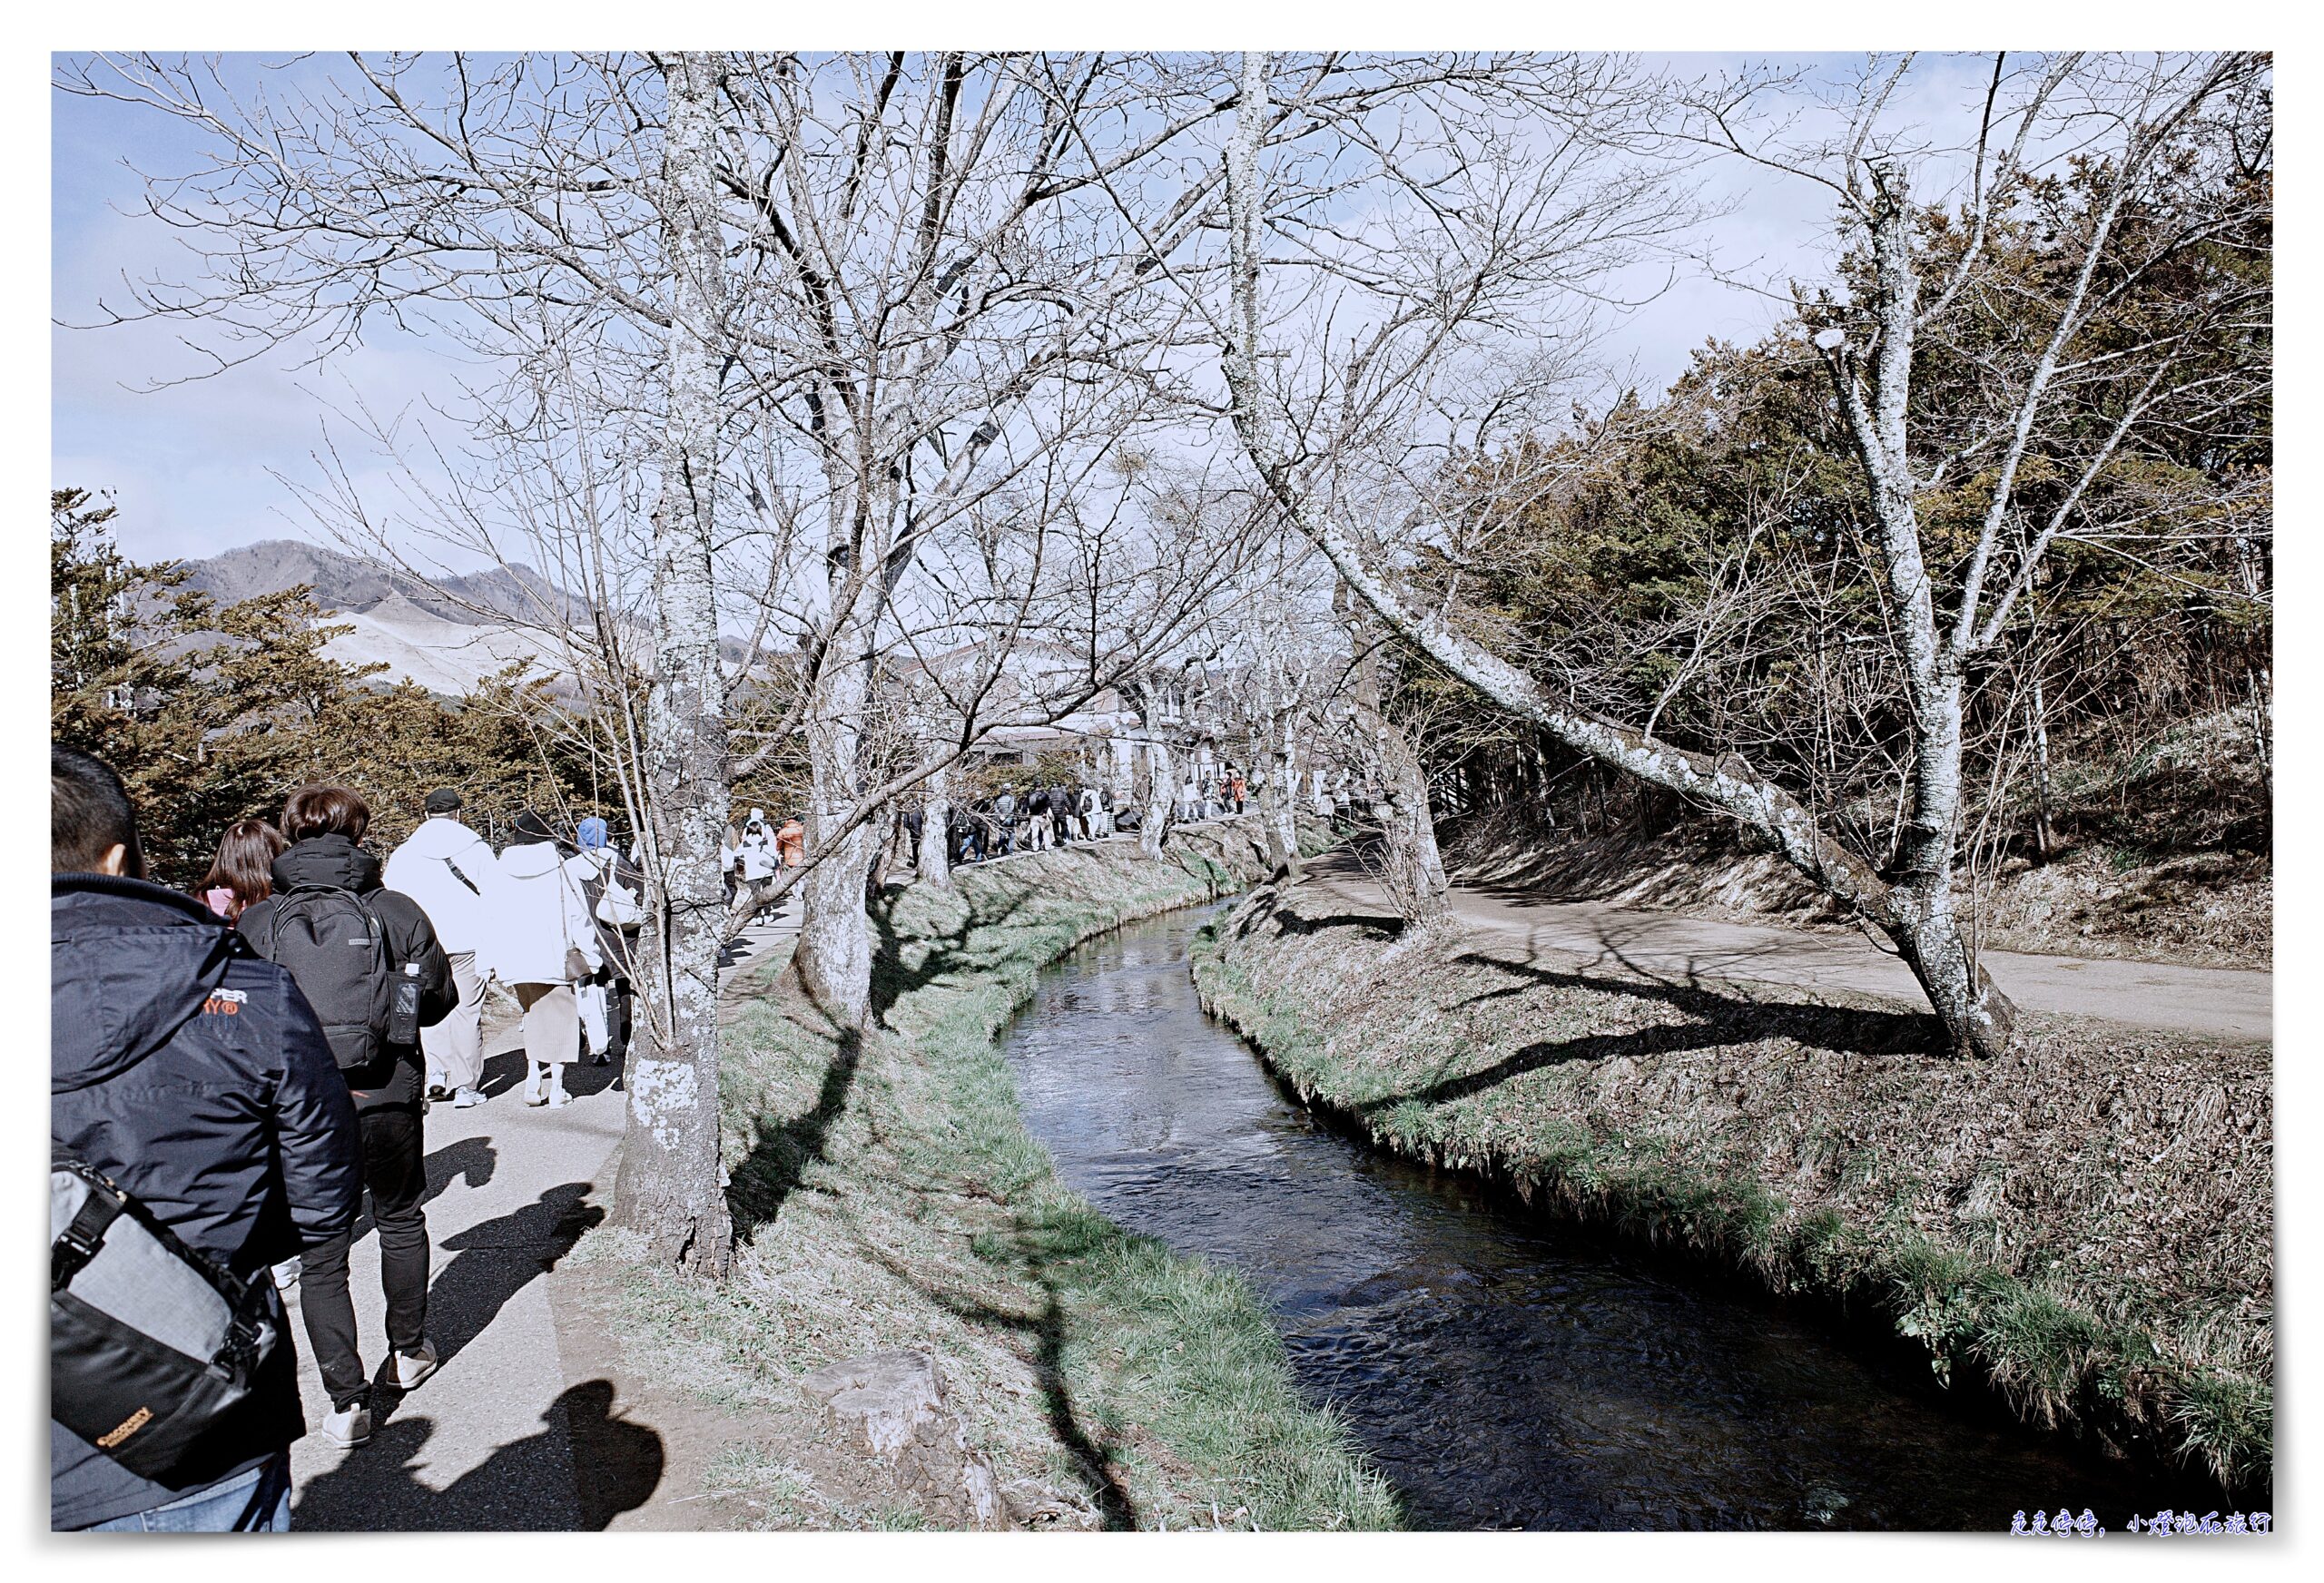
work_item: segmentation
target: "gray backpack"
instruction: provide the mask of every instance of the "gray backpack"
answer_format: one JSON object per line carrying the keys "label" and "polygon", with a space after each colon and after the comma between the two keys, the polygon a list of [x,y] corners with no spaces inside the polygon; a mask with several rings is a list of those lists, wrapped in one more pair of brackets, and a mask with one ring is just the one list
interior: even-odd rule
{"label": "gray backpack", "polygon": [[252,1442],[252,1420],[274,1410],[259,1381],[284,1341],[266,1282],[246,1281],[185,1244],[125,1190],[66,1149],[53,1147],[51,1190],[51,1415],[57,1421],[137,1475],[174,1490],[219,1479]]}

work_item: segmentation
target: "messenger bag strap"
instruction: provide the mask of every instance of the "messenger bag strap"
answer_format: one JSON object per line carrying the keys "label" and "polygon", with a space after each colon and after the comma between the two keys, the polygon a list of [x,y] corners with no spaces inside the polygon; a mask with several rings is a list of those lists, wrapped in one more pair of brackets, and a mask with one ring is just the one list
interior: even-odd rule
{"label": "messenger bag strap", "polygon": [[75,1173],[90,1186],[90,1193],[68,1226],[54,1241],[52,1246],[52,1292],[64,1289],[98,1252],[108,1227],[125,1211],[125,1197],[93,1171],[75,1167]]}

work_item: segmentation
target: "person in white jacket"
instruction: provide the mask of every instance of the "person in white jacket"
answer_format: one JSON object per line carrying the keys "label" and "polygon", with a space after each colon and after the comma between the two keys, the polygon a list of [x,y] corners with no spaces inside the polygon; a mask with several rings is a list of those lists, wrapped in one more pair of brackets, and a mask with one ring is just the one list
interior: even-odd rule
{"label": "person in white jacket", "polygon": [[517,819],[513,838],[499,858],[501,882],[493,907],[487,958],[495,975],[511,988],[523,1010],[523,1037],[528,1065],[524,1095],[527,1105],[561,1106],[567,1102],[562,1067],[578,1059],[580,1031],[576,986],[603,966],[596,929],[578,885],[566,868],[551,826],[540,815],[527,811]]}
{"label": "person in white jacket", "polygon": [[448,959],[458,998],[456,1009],[442,1021],[420,1031],[428,1099],[449,1099],[457,1108],[483,1104],[481,1022],[485,976],[477,956],[487,936],[491,898],[501,874],[490,845],[456,816],[462,801],[455,789],[430,791],[422,803],[427,816],[417,831],[388,857],[382,877],[384,886],[413,899],[426,913]]}
{"label": "person in white jacket", "polygon": [[753,886],[773,879],[777,867],[776,843],[762,809],[752,808],[737,847],[744,882]]}

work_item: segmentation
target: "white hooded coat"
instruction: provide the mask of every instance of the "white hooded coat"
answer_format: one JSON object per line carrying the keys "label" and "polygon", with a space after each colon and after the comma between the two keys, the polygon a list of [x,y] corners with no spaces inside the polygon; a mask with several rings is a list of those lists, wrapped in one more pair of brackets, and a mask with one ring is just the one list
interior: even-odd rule
{"label": "white hooded coat", "polygon": [[776,868],[775,840],[763,822],[754,821],[744,831],[740,846],[740,856],[743,866],[745,880],[753,883],[773,878]]}
{"label": "white hooded coat", "polygon": [[487,842],[456,818],[430,816],[387,858],[382,873],[382,885],[413,899],[427,915],[444,950],[452,954],[480,951],[489,931],[493,898],[499,888],[501,869]]}
{"label": "white hooded coat", "polygon": [[582,893],[552,841],[507,847],[498,861],[501,882],[490,909],[490,940],[479,954],[504,984],[560,984],[575,982],[567,953],[577,950],[592,972],[602,964],[596,925]]}

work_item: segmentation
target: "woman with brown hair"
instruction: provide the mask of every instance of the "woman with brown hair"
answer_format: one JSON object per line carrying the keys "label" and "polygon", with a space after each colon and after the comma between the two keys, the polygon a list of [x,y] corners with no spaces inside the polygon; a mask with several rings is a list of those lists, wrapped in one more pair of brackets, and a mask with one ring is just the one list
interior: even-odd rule
{"label": "woman with brown hair", "polygon": [[272,892],[271,864],[286,849],[287,841],[271,823],[247,818],[230,826],[222,837],[213,861],[197,888],[197,893],[217,916],[230,923],[236,921],[246,909],[269,897]]}

